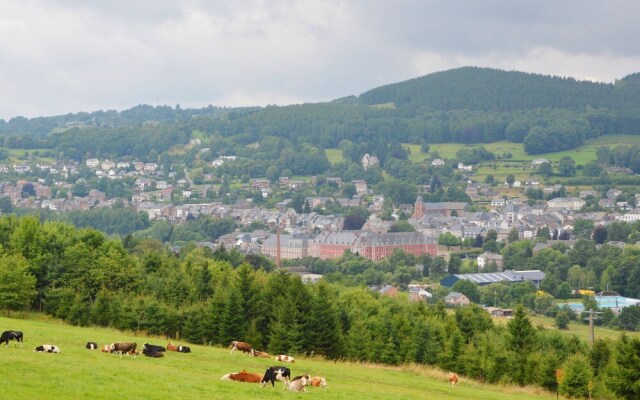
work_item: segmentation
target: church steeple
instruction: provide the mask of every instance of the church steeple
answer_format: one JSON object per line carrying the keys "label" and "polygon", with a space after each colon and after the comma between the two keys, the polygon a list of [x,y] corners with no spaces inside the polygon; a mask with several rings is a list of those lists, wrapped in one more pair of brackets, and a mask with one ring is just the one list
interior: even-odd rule
{"label": "church steeple", "polygon": [[422,218],[425,214],[425,208],[422,196],[418,196],[415,203],[414,207],[414,211],[412,215],[412,218],[418,219]]}

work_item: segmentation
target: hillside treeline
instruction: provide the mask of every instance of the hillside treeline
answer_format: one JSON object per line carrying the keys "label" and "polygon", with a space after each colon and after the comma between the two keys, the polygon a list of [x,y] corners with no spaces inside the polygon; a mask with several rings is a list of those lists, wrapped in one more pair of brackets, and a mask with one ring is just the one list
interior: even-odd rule
{"label": "hillside treeline", "polygon": [[364,152],[378,156],[384,163],[393,149],[381,152],[379,142],[393,143],[402,142],[418,144],[447,142],[484,143],[505,140],[524,143],[528,154],[569,149],[579,146],[587,139],[608,134],[637,134],[640,130],[640,74],[629,75],[613,84],[597,83],[510,71],[468,67],[437,73],[371,90],[357,97],[350,97],[326,103],[229,109],[213,107],[198,109],[140,106],[122,112],[104,111],[27,119],[19,116],[8,121],[0,120],[0,133],[4,138],[4,146],[12,148],[48,148],[56,155],[62,153],[70,158],[132,156],[151,162],[156,154],[149,154],[153,148],[158,154],[174,144],[185,144],[192,131],[197,130],[215,138],[215,154],[240,155],[244,152],[252,153],[256,149],[247,145],[263,142],[268,137],[280,138],[291,150],[304,152],[306,144],[321,149],[337,147],[343,139],[359,144]]}
{"label": "hillside treeline", "polygon": [[[171,253],[157,241],[113,240],[92,229],[77,229],[60,222],[39,223],[35,217],[4,217],[0,218],[0,305],[5,310],[38,309],[76,325],[108,326],[199,343],[226,346],[233,340],[249,341],[256,348],[276,354],[284,353],[299,356],[314,354],[332,359],[378,362],[395,365],[410,362],[433,365],[486,382],[512,382],[522,385],[538,385],[573,396],[585,397],[591,386],[595,397],[637,399],[640,391],[631,384],[640,372],[635,358],[640,351],[640,340],[623,336],[616,341],[598,340],[592,350],[576,337],[532,326],[522,307],[518,307],[513,318],[503,325],[494,323],[486,311],[475,305],[448,312],[442,303],[407,302],[406,297],[387,298],[363,287],[348,287],[323,282],[307,285],[294,275],[271,271],[272,263],[260,257],[248,256],[221,248],[215,251],[187,246],[178,254]],[[563,369],[563,380],[556,379],[557,369]]]}

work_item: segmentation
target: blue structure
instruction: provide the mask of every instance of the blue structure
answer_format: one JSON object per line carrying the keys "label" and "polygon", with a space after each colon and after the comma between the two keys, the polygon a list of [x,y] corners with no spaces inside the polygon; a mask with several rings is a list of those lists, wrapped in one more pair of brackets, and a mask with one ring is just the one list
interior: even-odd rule
{"label": "blue structure", "polygon": [[459,280],[467,280],[482,285],[487,285],[492,283],[511,282],[516,282],[531,281],[538,287],[545,276],[544,272],[537,270],[529,270],[521,271],[507,270],[502,272],[469,274],[454,274],[441,280],[440,283],[442,286],[451,287]]}

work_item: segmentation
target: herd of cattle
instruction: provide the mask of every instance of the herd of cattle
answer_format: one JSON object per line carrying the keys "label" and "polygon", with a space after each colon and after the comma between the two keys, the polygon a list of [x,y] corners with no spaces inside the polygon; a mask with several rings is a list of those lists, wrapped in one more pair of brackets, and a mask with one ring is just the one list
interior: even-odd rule
{"label": "herd of cattle", "polygon": [[[316,377],[312,378],[307,374],[302,375],[291,378],[291,373],[290,368],[281,366],[272,366],[267,368],[264,374],[248,372],[245,370],[226,374],[220,379],[225,380],[230,380],[239,382],[258,383],[263,387],[271,383],[274,388],[276,380],[283,383],[283,390],[288,389],[295,392],[306,392],[305,386],[327,387],[326,379],[323,377]],[[236,350],[242,351],[243,355],[249,354],[254,357],[267,358],[272,357],[267,353],[253,349],[249,343],[238,341],[233,341],[230,346],[231,347],[230,356]],[[276,355],[275,360],[281,362],[295,363],[295,359],[287,355]]]}
{"label": "herd of cattle", "polygon": [[[270,383],[274,388],[276,380],[283,383],[283,390],[288,390],[296,392],[306,392],[305,386],[327,387],[326,378],[317,376],[312,378],[308,373],[291,378],[291,369],[283,366],[269,366],[264,374],[252,373],[245,370],[226,374],[220,379],[251,383],[260,383],[262,388]],[[187,346],[175,345],[170,341],[166,347],[145,343],[142,348],[141,353],[147,357],[158,358],[163,357],[166,350],[185,353],[190,353],[191,349]],[[100,347],[101,352],[123,355],[131,355],[135,358],[140,353],[135,342],[118,342],[116,343],[106,344]],[[267,353],[253,349],[249,343],[238,341],[232,341],[230,355],[236,350],[254,357],[265,358],[272,357]],[[12,339],[22,347],[24,338],[23,331],[3,331],[0,337],[0,344],[4,342],[6,347]],[[33,351],[51,353],[61,353],[60,348],[55,345],[43,344],[35,347]],[[295,363],[295,359],[287,355],[277,355],[274,359],[279,362]],[[456,373],[451,373],[448,379],[451,386],[457,385],[459,379]],[[86,349],[95,351],[99,348],[97,342],[86,342]]]}

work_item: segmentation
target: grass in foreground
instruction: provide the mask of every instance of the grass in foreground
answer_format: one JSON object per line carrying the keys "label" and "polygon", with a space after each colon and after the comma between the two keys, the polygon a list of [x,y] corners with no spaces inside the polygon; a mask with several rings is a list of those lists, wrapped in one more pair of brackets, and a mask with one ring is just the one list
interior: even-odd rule
{"label": "grass in foreground", "polygon": [[[152,359],[140,356],[136,359],[86,350],[86,341],[96,341],[99,345],[119,341],[135,341],[140,346],[147,341],[166,346],[167,340],[123,333],[112,329],[75,327],[41,316],[35,316],[36,320],[0,318],[0,330],[22,330],[26,336],[23,349],[12,342],[8,348],[0,346],[0,370],[4,371],[2,398],[26,399],[187,399],[302,398],[303,394],[282,391],[282,384],[278,383],[276,389],[262,388],[258,385],[219,380],[222,375],[244,369],[262,374],[268,366],[278,364],[272,359],[257,359],[235,352],[230,356],[227,348],[190,345],[192,353],[186,354],[169,352],[163,359]],[[511,400],[514,396],[526,400],[555,398],[555,395],[537,389],[506,386],[483,385],[463,378],[457,387],[449,387],[445,372],[417,365],[394,367],[355,363],[336,363],[316,358],[308,359],[298,358],[294,364],[289,365],[294,375],[305,373],[326,377],[329,389],[307,388],[313,398],[324,399],[415,399],[420,398],[447,399]],[[37,353],[32,351],[38,344],[56,344],[63,350],[60,354]]]}

